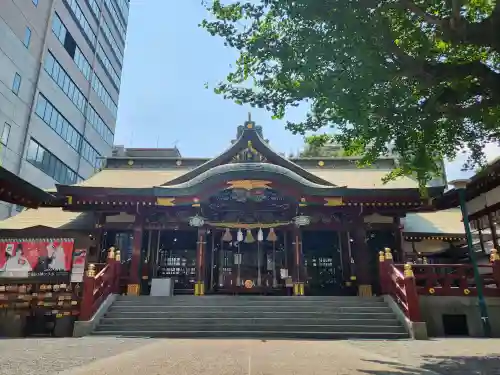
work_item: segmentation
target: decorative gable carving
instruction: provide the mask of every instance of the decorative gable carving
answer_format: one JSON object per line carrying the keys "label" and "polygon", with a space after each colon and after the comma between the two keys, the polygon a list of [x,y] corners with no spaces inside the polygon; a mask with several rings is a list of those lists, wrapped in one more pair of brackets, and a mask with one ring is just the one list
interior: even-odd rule
{"label": "decorative gable carving", "polygon": [[239,152],[233,157],[232,162],[236,163],[245,162],[266,162],[267,160],[264,156],[253,147],[252,143],[253,142],[249,140],[247,143],[247,147],[241,151]]}

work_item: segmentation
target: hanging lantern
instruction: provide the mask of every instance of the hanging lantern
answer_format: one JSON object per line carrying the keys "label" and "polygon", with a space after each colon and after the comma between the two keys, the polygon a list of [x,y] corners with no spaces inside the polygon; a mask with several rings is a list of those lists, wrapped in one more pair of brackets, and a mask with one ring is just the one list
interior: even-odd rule
{"label": "hanging lantern", "polygon": [[237,240],[238,242],[242,242],[243,240],[243,234],[240,228],[237,233]]}
{"label": "hanging lantern", "polygon": [[267,241],[273,242],[277,241],[277,236],[274,230],[274,228],[270,228],[270,229],[269,233],[267,237]]}
{"label": "hanging lantern", "polygon": [[263,241],[263,232],[261,228],[260,227],[257,235],[257,239],[259,242]]}
{"label": "hanging lantern", "polygon": [[311,221],[311,218],[308,216],[300,215],[293,218],[293,220],[297,227],[309,225]]}
{"label": "hanging lantern", "polygon": [[250,229],[247,229],[245,238],[244,242],[247,243],[251,243],[255,242],[255,240]]}
{"label": "hanging lantern", "polygon": [[229,228],[226,228],[225,232],[222,238],[223,241],[226,242],[231,242],[232,240],[232,236]]}
{"label": "hanging lantern", "polygon": [[201,227],[203,226],[205,222],[204,223],[204,218],[203,218],[197,214],[189,219],[189,225],[193,227]]}

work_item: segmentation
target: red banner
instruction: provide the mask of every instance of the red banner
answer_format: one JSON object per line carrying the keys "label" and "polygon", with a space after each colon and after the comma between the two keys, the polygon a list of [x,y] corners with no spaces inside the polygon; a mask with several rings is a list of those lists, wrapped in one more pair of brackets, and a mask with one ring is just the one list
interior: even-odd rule
{"label": "red banner", "polygon": [[0,277],[24,277],[48,274],[69,274],[72,268],[74,239],[62,239],[0,239]]}

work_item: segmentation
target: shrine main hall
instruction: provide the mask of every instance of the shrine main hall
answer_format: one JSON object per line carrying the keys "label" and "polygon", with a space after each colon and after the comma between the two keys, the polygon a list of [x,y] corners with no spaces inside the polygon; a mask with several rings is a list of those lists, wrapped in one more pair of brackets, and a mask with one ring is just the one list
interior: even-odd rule
{"label": "shrine main hall", "polygon": [[[88,254],[87,263],[102,262],[111,246],[120,250],[122,263],[126,263],[124,279],[129,293],[149,294],[153,279],[173,279],[175,294],[243,294],[371,295],[378,293],[378,252],[390,247],[396,262],[404,262],[429,248],[440,252],[465,241],[459,211],[434,212],[430,199],[421,197],[416,180],[405,177],[383,184],[382,178],[398,164],[395,157],[380,158],[367,168],[358,168],[357,157],[287,158],[272,150],[260,127],[249,121],[237,128],[237,136],[228,149],[215,158],[183,158],[176,149],[132,149],[116,148],[112,156],[104,160],[103,168],[88,180],[75,185],[57,185],[52,200],[39,209],[28,209],[0,223],[3,238],[75,238],[75,249],[84,248]],[[441,195],[445,187],[443,181],[427,188],[429,198]]]}

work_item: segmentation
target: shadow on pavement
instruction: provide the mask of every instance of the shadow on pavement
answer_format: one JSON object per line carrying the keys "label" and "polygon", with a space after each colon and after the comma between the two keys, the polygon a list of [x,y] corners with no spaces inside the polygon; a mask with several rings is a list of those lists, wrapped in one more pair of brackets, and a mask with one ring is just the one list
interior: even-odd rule
{"label": "shadow on pavement", "polygon": [[470,357],[461,356],[447,357],[443,357],[425,356],[420,366],[412,366],[394,362],[386,361],[370,360],[366,361],[390,366],[393,370],[386,371],[368,370],[360,370],[361,373],[373,375],[500,375],[500,356]]}

